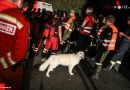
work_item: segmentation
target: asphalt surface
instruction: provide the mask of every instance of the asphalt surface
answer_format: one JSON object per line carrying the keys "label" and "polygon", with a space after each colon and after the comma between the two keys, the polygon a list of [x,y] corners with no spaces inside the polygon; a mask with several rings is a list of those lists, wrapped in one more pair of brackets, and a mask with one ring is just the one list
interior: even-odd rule
{"label": "asphalt surface", "polygon": [[130,90],[130,81],[123,76],[121,75],[123,74],[118,73],[113,70],[108,72],[109,71],[106,71],[102,70],[100,75],[100,79],[98,80],[92,79],[91,77],[94,72],[94,69],[91,64],[87,59],[81,61],[79,65],[78,65],[73,69],[74,75],[72,76],[69,75],[68,68],[63,66],[58,66],[54,71],[50,73],[51,77],[49,77],[49,78],[45,76],[46,72],[47,71],[41,72],[39,72],[38,67],[44,62],[41,62],[41,52],[36,56],[35,55],[34,60],[31,73],[30,84],[30,90]]}

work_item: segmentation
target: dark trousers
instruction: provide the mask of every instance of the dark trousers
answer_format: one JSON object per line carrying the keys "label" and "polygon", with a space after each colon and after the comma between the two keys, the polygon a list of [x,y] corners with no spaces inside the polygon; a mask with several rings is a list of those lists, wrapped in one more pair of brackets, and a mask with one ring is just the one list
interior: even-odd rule
{"label": "dark trousers", "polygon": [[[18,67],[17,68],[14,72],[12,69],[12,68],[5,70],[1,70],[0,73],[0,78],[2,81],[2,82],[6,84],[6,87],[10,87],[11,88],[5,90],[23,90],[21,89],[22,83],[23,70],[22,66],[20,66]],[[1,83],[1,82],[0,81],[0,83]]]}
{"label": "dark trousers", "polygon": [[81,51],[86,51],[84,50],[89,49],[90,44],[91,40],[90,36],[85,35],[81,34],[79,34],[78,43],[78,50]]}
{"label": "dark trousers", "polygon": [[123,58],[127,50],[129,49],[130,45],[130,40],[124,39],[121,44],[115,55],[113,56],[112,61],[114,62],[118,61],[122,61]]}
{"label": "dark trousers", "polygon": [[95,62],[98,62],[99,63],[101,58],[103,54],[106,50],[103,46],[102,43],[99,43],[97,47],[97,50],[95,58]]}

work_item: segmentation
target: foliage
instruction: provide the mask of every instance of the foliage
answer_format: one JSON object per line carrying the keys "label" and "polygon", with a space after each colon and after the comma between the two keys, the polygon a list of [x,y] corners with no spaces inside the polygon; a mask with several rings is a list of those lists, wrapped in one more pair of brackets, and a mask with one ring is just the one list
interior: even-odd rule
{"label": "foliage", "polygon": [[83,4],[84,5],[86,0],[42,0],[45,2],[52,4],[55,11],[60,10],[67,11],[67,12],[72,9],[73,9],[78,12],[79,10],[83,8]]}

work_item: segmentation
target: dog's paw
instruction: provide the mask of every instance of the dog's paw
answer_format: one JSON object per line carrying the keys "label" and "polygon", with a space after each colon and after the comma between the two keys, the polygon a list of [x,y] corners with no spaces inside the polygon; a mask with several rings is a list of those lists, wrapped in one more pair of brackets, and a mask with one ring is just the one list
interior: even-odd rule
{"label": "dog's paw", "polygon": [[74,73],[70,73],[70,75],[74,75]]}
{"label": "dog's paw", "polygon": [[51,76],[47,74],[46,77],[50,77]]}

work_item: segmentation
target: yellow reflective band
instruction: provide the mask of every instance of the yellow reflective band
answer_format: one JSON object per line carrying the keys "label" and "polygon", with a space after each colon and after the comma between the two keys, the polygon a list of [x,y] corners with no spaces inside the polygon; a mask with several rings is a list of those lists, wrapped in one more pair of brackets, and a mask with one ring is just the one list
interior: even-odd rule
{"label": "yellow reflective band", "polygon": [[118,61],[115,63],[120,64],[121,64],[121,61]]}
{"label": "yellow reflective band", "polygon": [[7,59],[11,65],[13,65],[17,63],[12,59],[11,52],[10,52],[8,53],[7,54]]}
{"label": "yellow reflective band", "polygon": [[116,62],[111,61],[109,62],[113,65],[115,65]]}
{"label": "yellow reflective band", "polygon": [[6,14],[0,13],[0,19],[7,21],[16,25],[17,25],[18,29],[21,29],[23,26],[16,18]]}
{"label": "yellow reflective band", "polygon": [[0,58],[0,63],[5,70],[6,68],[7,70],[8,66],[4,58],[2,58],[4,57]]}

